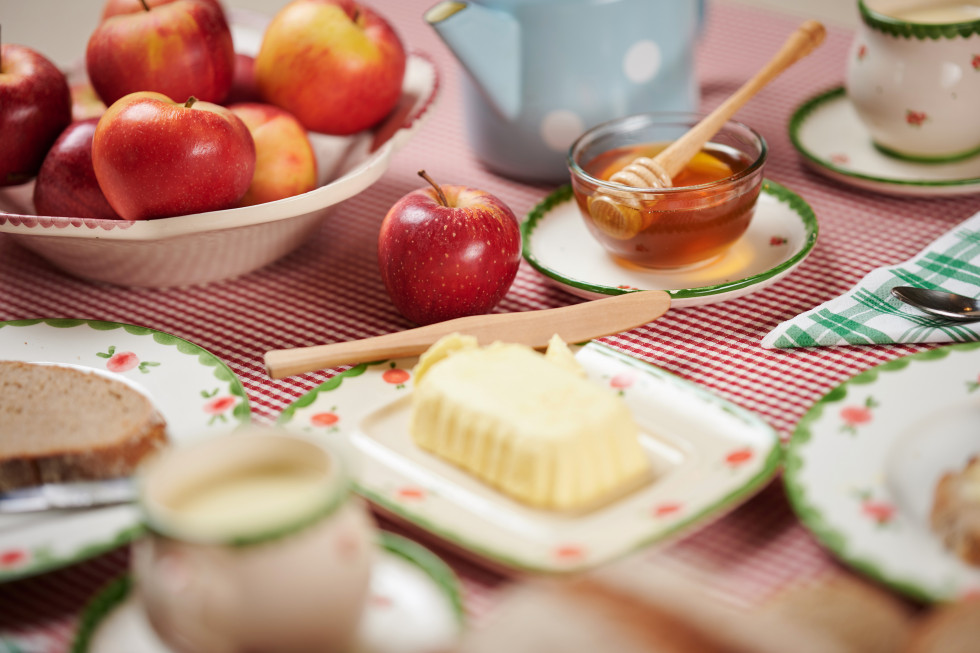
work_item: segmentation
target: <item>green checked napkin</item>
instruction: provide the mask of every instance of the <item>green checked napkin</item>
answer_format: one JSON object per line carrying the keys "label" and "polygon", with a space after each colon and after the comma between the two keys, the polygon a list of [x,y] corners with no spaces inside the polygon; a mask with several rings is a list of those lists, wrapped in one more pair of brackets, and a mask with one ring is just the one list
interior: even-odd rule
{"label": "green checked napkin", "polygon": [[980,323],[955,324],[930,316],[902,303],[890,293],[891,287],[906,285],[954,292],[973,297],[980,297],[980,212],[936,240],[920,253],[904,263],[871,271],[853,288],[845,294],[780,324],[762,339],[762,346],[766,348],[782,348],[830,345],[947,342],[980,341]]}

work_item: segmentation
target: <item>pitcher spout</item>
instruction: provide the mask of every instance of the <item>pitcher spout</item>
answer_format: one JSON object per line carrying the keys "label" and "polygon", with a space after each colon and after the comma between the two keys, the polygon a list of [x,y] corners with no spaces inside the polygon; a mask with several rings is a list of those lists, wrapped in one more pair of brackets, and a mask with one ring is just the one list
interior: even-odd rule
{"label": "pitcher spout", "polygon": [[424,15],[424,19],[432,26],[443,41],[454,54],[491,105],[506,119],[514,119],[521,111],[521,67],[520,28],[517,20],[512,16],[499,10],[487,8],[473,2],[446,0],[429,9]]}

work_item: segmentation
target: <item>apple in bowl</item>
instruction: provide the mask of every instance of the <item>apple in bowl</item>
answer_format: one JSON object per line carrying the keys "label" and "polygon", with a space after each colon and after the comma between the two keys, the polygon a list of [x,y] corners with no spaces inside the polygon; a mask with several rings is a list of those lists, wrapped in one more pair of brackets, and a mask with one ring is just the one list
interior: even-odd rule
{"label": "apple in bowl", "polygon": [[235,54],[230,27],[219,5],[198,0],[176,0],[158,4],[142,1],[141,11],[114,14],[102,21],[90,36],[85,53],[86,69],[92,85],[105,104],[109,105],[127,94],[140,91],[154,91],[182,101],[192,96],[206,102],[222,102],[227,95],[233,81]]}
{"label": "apple in bowl", "polygon": [[431,184],[407,194],[394,204],[383,219],[378,238],[378,258],[381,275],[390,298],[398,311],[412,322],[423,325],[471,315],[488,313],[497,305],[509,289],[519,268],[522,244],[518,221],[510,208],[494,195],[474,188],[457,185],[438,185],[422,171],[418,173]]}
{"label": "apple in bowl", "polygon": [[163,94],[151,92],[137,92],[126,96],[111,105],[99,120],[92,143],[92,162],[97,180],[110,204],[124,220],[140,220],[195,214],[235,207],[244,195],[252,180],[256,159],[254,142],[245,124],[229,108],[191,98],[184,103],[175,102]]}
{"label": "apple in bowl", "polygon": [[312,146],[305,130],[295,117],[285,110],[263,103],[248,102],[228,105],[229,109],[242,120],[251,133],[255,145],[256,157],[255,169],[251,183],[243,198],[239,202],[239,206],[247,206],[275,201],[310,191],[316,187],[317,175],[317,164]]}
{"label": "apple in bowl", "polygon": [[4,152],[0,159],[0,186],[17,185],[25,182],[36,175],[49,148],[62,131],[71,121],[72,103],[67,78],[52,62],[32,48],[11,43],[0,46],[0,143]]}
{"label": "apple in bowl", "polygon": [[400,38],[384,17],[370,8],[353,0],[294,0],[277,13],[266,30],[255,63],[255,77],[261,96],[266,102],[282,107],[297,117],[308,130],[335,135],[347,135],[375,126],[393,110],[399,101],[406,68],[406,54]]}

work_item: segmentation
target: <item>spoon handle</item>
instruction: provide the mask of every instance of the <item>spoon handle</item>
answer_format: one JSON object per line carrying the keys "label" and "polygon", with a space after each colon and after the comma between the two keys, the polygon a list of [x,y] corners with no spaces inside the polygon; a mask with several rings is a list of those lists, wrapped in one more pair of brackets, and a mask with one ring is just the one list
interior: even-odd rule
{"label": "spoon handle", "polygon": [[666,148],[653,159],[672,179],[678,175],[688,163],[736,112],[740,108],[760,90],[790,66],[807,55],[823,42],[826,32],[822,23],[812,20],[808,20],[798,27],[766,65],[714,110],[696,125]]}
{"label": "spoon handle", "polygon": [[508,313],[469,316],[394,333],[353,341],[291,349],[273,350],[266,353],[263,360],[270,378],[278,379],[291,375],[341,365],[421,354],[438,339],[455,332],[476,336],[481,345],[497,340],[524,344],[536,348],[544,347],[555,333],[567,342],[575,343],[628,330],[648,323],[662,316],[670,307],[670,295],[659,290],[647,290],[610,297],[557,308]]}

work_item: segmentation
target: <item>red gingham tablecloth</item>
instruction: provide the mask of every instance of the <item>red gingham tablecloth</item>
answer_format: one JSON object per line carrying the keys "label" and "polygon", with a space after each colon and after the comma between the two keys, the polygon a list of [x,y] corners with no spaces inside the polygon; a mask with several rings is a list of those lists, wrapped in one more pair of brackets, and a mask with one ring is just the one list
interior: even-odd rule
{"label": "red gingham tablecloth", "polygon": [[[133,323],[172,333],[205,347],[226,362],[245,384],[256,423],[271,423],[289,403],[339,371],[329,370],[273,381],[264,372],[261,355],[268,350],[362,338],[411,327],[390,304],[376,267],[376,234],[386,210],[402,195],[422,185],[415,172],[422,167],[442,183],[465,183],[497,194],[521,217],[554,188],[521,184],[488,173],[472,155],[466,144],[459,87],[460,67],[421,16],[433,0],[376,0],[372,3],[393,22],[409,48],[429,53],[439,66],[442,89],[432,116],[396,158],[383,178],[362,194],[338,206],[312,241],[279,262],[239,279],[197,287],[162,290],[128,289],[98,285],[71,278],[0,234],[0,320],[36,318],[79,318]],[[772,148],[766,176],[796,191],[813,207],[820,224],[819,242],[803,266],[782,281],[757,293],[715,305],[670,310],[665,318],[604,341],[709,389],[767,419],[785,439],[812,403],[841,381],[866,368],[925,347],[885,346],[763,350],[759,340],[775,325],[845,291],[872,268],[902,261],[980,208],[980,197],[929,199],[897,198],[846,187],[807,170],[790,143],[786,129],[791,113],[805,98],[842,83],[850,32],[831,28],[824,46],[757,95],[736,117],[761,132]],[[666,561],[710,572],[718,594],[732,601],[752,604],[795,581],[842,571],[792,515],[778,479],[741,508],[656,553]],[[107,580],[126,568],[128,553],[122,549],[62,570],[0,586],[0,651],[64,651],[69,647],[81,606]],[[773,54],[800,20],[744,7],[710,5],[698,57],[704,110],[710,110],[748,78]],[[461,576],[468,615],[478,626],[507,580],[426,542],[448,561]],[[499,311],[518,311],[558,306],[581,301],[550,284],[524,263]]]}

